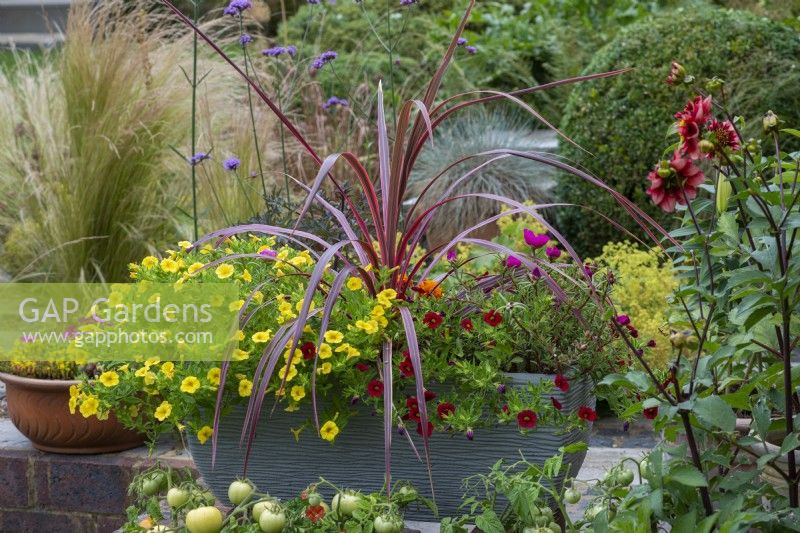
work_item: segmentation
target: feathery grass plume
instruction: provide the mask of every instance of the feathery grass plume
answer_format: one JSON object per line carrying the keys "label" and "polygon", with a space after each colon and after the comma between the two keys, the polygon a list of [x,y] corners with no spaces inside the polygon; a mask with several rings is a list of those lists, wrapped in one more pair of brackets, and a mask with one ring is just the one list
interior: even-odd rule
{"label": "feathery grass plume", "polygon": [[[542,151],[542,137],[537,135],[526,118],[509,110],[488,111],[484,108],[477,108],[438,128],[434,142],[421,153],[410,180],[408,196],[412,198],[419,194],[432,178],[444,170],[446,165],[461,158],[498,148],[504,148],[521,152]],[[480,192],[543,203],[549,199],[549,189],[554,183],[554,172],[550,167],[520,158],[505,158],[482,168],[467,182],[457,187],[452,193]],[[428,243],[435,245],[448,241],[461,231],[497,213],[498,203],[475,197],[441,206],[433,219],[427,238]],[[424,210],[430,208],[461,175],[491,158],[485,155],[450,168],[434,184],[419,207]],[[474,234],[483,237],[493,237],[497,229],[491,226]]]}

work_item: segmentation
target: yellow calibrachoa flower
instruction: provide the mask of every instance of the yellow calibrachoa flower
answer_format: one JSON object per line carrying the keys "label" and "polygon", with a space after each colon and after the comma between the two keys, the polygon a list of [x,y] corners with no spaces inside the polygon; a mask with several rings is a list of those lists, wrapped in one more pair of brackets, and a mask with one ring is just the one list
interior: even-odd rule
{"label": "yellow calibrachoa flower", "polygon": [[74,396],[69,398],[69,410],[70,414],[75,414],[78,400],[78,396]]}
{"label": "yellow calibrachoa flower", "polygon": [[187,268],[187,272],[189,275],[193,275],[201,269],[204,265],[204,264],[200,262],[196,262],[192,264]]}
{"label": "yellow calibrachoa flower", "polygon": [[98,378],[98,381],[106,387],[110,388],[115,386],[119,384],[119,376],[116,372],[112,371],[103,372]]}
{"label": "yellow calibrachoa flower", "polygon": [[287,370],[287,365],[285,365],[279,370],[278,375],[281,380],[285,379],[287,382],[292,380],[296,376],[298,372],[295,365],[293,363]]}
{"label": "yellow calibrachoa flower", "polygon": [[321,438],[330,442],[334,441],[340,430],[335,422],[329,419],[320,429],[320,434]]}
{"label": "yellow calibrachoa flower", "polygon": [[341,332],[334,330],[327,330],[324,335],[325,341],[331,344],[337,344],[343,342],[344,336]]}
{"label": "yellow calibrachoa flower", "polygon": [[379,304],[385,307],[390,307],[397,296],[397,292],[393,289],[386,289],[378,293],[376,298]]}
{"label": "yellow calibrachoa flower", "polygon": [[184,251],[191,247],[192,243],[188,241],[180,241],[179,243],[178,241],[178,246]]}
{"label": "yellow calibrachoa flower", "polygon": [[262,292],[260,291],[254,291],[252,300],[259,304],[261,304],[263,301],[264,296]]}
{"label": "yellow calibrachoa flower", "polygon": [[152,372],[149,371],[145,374],[144,379],[144,384],[149,386],[154,384],[156,379],[156,375]]}
{"label": "yellow calibrachoa flower", "polygon": [[373,334],[379,332],[379,326],[376,320],[373,319],[368,321],[358,320],[355,325],[359,329],[363,330],[366,334]]}
{"label": "yellow calibrachoa flower", "polygon": [[180,270],[180,266],[178,262],[170,258],[166,258],[161,261],[160,265],[161,269],[165,272],[172,273],[176,273]]}
{"label": "yellow calibrachoa flower", "polygon": [[148,367],[156,365],[160,363],[160,359],[158,358],[148,358],[145,362],[145,367]]}
{"label": "yellow calibrachoa flower", "polygon": [[80,395],[80,390],[78,386],[76,385],[71,385],[69,388],[70,397],[72,398],[77,397]]}
{"label": "yellow calibrachoa flower", "polygon": [[332,351],[331,346],[325,343],[322,343],[319,348],[318,354],[320,359],[326,359],[331,357],[332,355]]}
{"label": "yellow calibrachoa flower", "polygon": [[246,379],[242,379],[239,383],[238,392],[241,397],[246,397],[250,396],[252,392],[253,384],[250,380]]}
{"label": "yellow calibrachoa flower", "polygon": [[239,311],[243,306],[245,302],[246,301],[242,299],[231,302],[227,308],[231,311]]}
{"label": "yellow calibrachoa flower", "polygon": [[328,362],[324,362],[317,370],[317,373],[325,375],[329,374],[332,370],[332,364]]}
{"label": "yellow calibrachoa flower", "polygon": [[292,397],[295,401],[299,401],[306,396],[304,386],[293,386],[290,393]]}
{"label": "yellow calibrachoa flower", "polygon": [[271,329],[266,331],[261,331],[257,332],[252,335],[251,340],[256,343],[265,343],[270,341],[271,335]]}
{"label": "yellow calibrachoa flower", "polygon": [[221,264],[216,268],[215,273],[219,279],[225,279],[230,277],[234,274],[235,270],[233,266],[229,264]]}
{"label": "yellow calibrachoa flower", "polygon": [[205,444],[209,438],[213,435],[213,429],[206,425],[201,428],[197,433],[197,437],[200,444]]}
{"label": "yellow calibrachoa flower", "polygon": [[146,256],[142,261],[142,266],[147,269],[150,269],[156,266],[159,262],[157,258],[153,256]]}
{"label": "yellow calibrachoa flower", "polygon": [[149,367],[145,366],[138,369],[137,369],[134,375],[138,377],[144,378],[149,372]]}
{"label": "yellow calibrachoa flower", "polygon": [[346,283],[346,287],[350,290],[355,291],[363,289],[363,283],[361,278],[357,277],[350,277]]}
{"label": "yellow calibrachoa flower", "polygon": [[246,268],[242,273],[241,278],[241,279],[249,284],[252,280],[252,276]]}
{"label": "yellow calibrachoa flower", "polygon": [[239,349],[235,349],[232,355],[232,360],[235,361],[242,361],[248,359],[250,354],[246,351]]}
{"label": "yellow calibrachoa flower", "polygon": [[80,407],[80,412],[84,418],[88,418],[93,415],[97,414],[99,406],[99,400],[94,396],[89,395],[82,400]]}
{"label": "yellow calibrachoa flower", "polygon": [[244,340],[245,338],[245,334],[243,330],[239,330],[233,335],[233,340],[240,342]]}
{"label": "yellow calibrachoa flower", "polygon": [[172,411],[172,407],[170,403],[165,400],[157,407],[154,413],[154,417],[160,421],[164,421],[165,419],[169,417]]}
{"label": "yellow calibrachoa flower", "polygon": [[200,388],[201,384],[198,378],[194,376],[188,376],[182,380],[180,388],[181,391],[189,394],[193,394]]}
{"label": "yellow calibrachoa flower", "polygon": [[173,362],[167,362],[163,363],[161,367],[161,371],[167,378],[171,379],[174,375],[174,371],[175,367]]}
{"label": "yellow calibrachoa flower", "polygon": [[213,385],[218,386],[220,383],[221,369],[217,367],[212,367],[208,372],[206,377],[209,382]]}
{"label": "yellow calibrachoa flower", "polygon": [[375,318],[385,316],[385,309],[384,307],[380,305],[375,305],[377,306],[374,306],[371,312],[371,316]]}

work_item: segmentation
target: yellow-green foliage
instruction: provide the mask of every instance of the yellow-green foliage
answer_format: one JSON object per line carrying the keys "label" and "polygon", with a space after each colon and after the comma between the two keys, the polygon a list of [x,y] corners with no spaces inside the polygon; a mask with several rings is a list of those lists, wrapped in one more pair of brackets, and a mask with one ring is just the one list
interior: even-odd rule
{"label": "yellow-green foliage", "polygon": [[644,340],[655,339],[657,346],[646,351],[648,359],[660,366],[666,365],[670,352],[670,345],[668,337],[668,298],[677,285],[671,263],[658,253],[657,249],[644,250],[631,242],[606,243],[603,247],[602,254],[592,262],[612,270],[616,278],[612,296],[620,312],[629,315]]}

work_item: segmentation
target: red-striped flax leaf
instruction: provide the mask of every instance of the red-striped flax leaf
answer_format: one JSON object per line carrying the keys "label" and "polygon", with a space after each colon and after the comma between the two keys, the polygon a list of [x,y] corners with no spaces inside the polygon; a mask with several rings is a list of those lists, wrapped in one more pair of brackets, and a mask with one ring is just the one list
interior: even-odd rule
{"label": "red-striped flax leaf", "polygon": [[385,119],[382,84],[379,80],[377,95],[377,129],[378,163],[382,216],[383,224],[379,225],[378,220],[375,220],[376,232],[384,234],[384,242],[387,248],[381,245],[381,254],[386,264],[392,265],[394,252],[394,235],[388,235],[389,218],[390,182],[392,178],[390,174],[389,149],[389,142]]}
{"label": "red-striped flax leaf", "polygon": [[[200,238],[194,243],[190,249],[194,249],[211,240],[218,239],[221,243],[225,238],[244,233],[260,233],[285,238],[299,244],[302,248],[313,251],[305,242],[297,239],[297,237],[310,240],[324,248],[330,247],[330,243],[313,234],[298,230],[263,224],[248,224],[229,227],[209,233]],[[219,246],[218,242],[215,247]]]}
{"label": "red-striped flax leaf", "polygon": [[431,488],[432,499],[435,499],[435,490],[433,481],[430,457],[430,436],[427,431],[428,425],[428,415],[424,392],[425,390],[423,381],[421,357],[414,322],[411,312],[408,307],[401,305],[398,309],[403,323],[406,340],[410,358],[413,365],[418,404],[420,411],[420,416],[426,464]]}

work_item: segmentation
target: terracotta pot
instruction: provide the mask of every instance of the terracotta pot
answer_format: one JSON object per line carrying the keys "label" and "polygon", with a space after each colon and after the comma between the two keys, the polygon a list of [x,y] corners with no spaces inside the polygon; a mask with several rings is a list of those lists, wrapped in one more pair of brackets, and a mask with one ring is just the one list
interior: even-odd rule
{"label": "terracotta pot", "polygon": [[19,431],[28,438],[36,449],[48,452],[71,454],[92,454],[114,452],[130,449],[142,445],[144,441],[144,436],[124,428],[112,413],[107,420],[100,420],[93,416],[85,419],[81,414],[70,415],[68,404],[70,386],[80,384],[73,380],[52,380],[28,378],[4,373],[0,373],[0,380],[5,383],[9,417]]}

